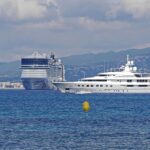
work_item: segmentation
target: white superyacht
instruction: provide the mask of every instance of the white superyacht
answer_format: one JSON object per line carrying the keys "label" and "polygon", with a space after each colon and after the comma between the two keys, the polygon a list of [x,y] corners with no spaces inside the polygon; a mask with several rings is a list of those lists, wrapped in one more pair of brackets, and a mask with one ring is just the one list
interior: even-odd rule
{"label": "white superyacht", "polygon": [[63,81],[65,80],[64,73],[64,65],[62,64],[60,59],[56,59],[53,53],[50,56],[45,54],[41,54],[37,52],[34,52],[31,56],[25,57],[21,59],[21,70],[22,68],[21,78],[24,88],[28,90],[37,90],[52,89],[54,88],[54,84],[53,86],[52,81]]}
{"label": "white superyacht", "polygon": [[126,65],[122,66],[116,71],[107,72],[103,73],[100,73],[95,76],[87,78],[84,78],[79,81],[73,82],[56,82],[52,83],[57,87],[57,89],[64,93],[78,93],[82,94],[87,93],[150,93],[150,74],[148,73],[141,73],[137,71],[137,67],[134,65],[134,61],[129,59],[129,56],[127,56],[127,61]]}

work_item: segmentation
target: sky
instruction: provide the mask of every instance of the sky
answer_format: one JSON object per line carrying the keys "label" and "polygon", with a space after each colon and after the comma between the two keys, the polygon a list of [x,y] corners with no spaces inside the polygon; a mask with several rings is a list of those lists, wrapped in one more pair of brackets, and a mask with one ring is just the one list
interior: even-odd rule
{"label": "sky", "polygon": [[0,0],[0,62],[17,60],[24,56],[29,55],[34,51],[50,54],[52,51],[59,57],[89,53],[97,53],[111,51],[115,51],[136,48],[141,48],[150,47],[150,0]]}

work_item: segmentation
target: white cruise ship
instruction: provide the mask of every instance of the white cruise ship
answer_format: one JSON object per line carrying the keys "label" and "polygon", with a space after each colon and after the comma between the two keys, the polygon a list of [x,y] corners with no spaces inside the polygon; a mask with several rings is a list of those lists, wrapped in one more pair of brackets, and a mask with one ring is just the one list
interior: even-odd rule
{"label": "white cruise ship", "polygon": [[22,71],[21,78],[24,88],[28,90],[39,90],[48,89],[52,89],[54,88],[54,84],[53,86],[52,81],[63,81],[65,80],[64,71],[64,65],[62,64],[60,59],[56,59],[54,55],[55,54],[52,54],[49,56],[45,54],[39,54],[38,52],[34,52],[32,55],[21,59],[21,67]]}
{"label": "white cruise ship", "polygon": [[116,71],[107,72],[103,73],[100,73],[93,77],[85,78],[81,79],[80,81],[72,82],[56,82],[52,83],[57,87],[57,89],[64,93],[81,93],[79,94],[86,93],[150,93],[150,74],[148,73],[141,73],[137,71],[137,67],[134,65],[134,61],[130,60],[128,55],[127,57],[127,61],[126,65],[122,66]]}

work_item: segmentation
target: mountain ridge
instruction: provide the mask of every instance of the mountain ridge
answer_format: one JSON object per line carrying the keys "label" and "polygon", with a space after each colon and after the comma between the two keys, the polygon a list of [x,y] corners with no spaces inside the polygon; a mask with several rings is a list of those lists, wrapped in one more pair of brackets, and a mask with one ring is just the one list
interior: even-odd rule
{"label": "mountain ridge", "polygon": [[[88,65],[93,63],[94,64],[101,63],[105,61],[110,61],[108,62],[115,61],[119,61],[120,59],[124,59],[124,60],[126,59],[126,55],[130,55],[130,57],[141,56],[145,56],[150,55],[150,48],[148,47],[149,48],[139,49],[132,49],[120,51],[117,52],[111,51],[104,53],[95,53],[97,54],[92,53],[79,55],[75,55],[67,57],[63,57],[61,58],[64,64],[77,65]],[[78,58],[78,62],[77,60]]]}
{"label": "mountain ridge", "polygon": [[[60,58],[65,66],[66,68],[66,70],[72,70],[72,73],[77,73],[73,71],[75,70],[79,71],[81,75],[81,69],[88,72],[87,75],[93,75],[93,74],[103,70],[105,70],[99,67],[97,69],[97,65],[98,66],[104,67],[105,62],[106,64],[108,63],[110,67],[114,67],[116,65],[118,66],[125,63],[126,61],[126,56],[127,54],[131,56],[130,57],[134,59],[137,65],[142,68],[143,67],[150,70],[150,47],[142,49],[131,49],[115,52],[116,51],[111,51],[104,53],[99,53],[93,54],[95,53],[90,53],[79,55],[74,55]],[[5,76],[16,77],[20,78],[21,69],[20,71],[19,67],[20,69],[20,60],[16,61],[4,63],[2,61],[0,64],[0,75],[1,77]],[[85,70],[83,68],[89,68]]]}

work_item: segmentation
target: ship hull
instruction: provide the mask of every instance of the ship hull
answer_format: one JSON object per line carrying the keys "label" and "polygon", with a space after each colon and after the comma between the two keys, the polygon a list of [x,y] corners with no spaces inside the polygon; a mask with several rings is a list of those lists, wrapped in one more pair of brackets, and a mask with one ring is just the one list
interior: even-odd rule
{"label": "ship hull", "polygon": [[47,79],[43,78],[22,78],[22,82],[25,89],[28,90],[43,90],[50,89],[50,86]]}

